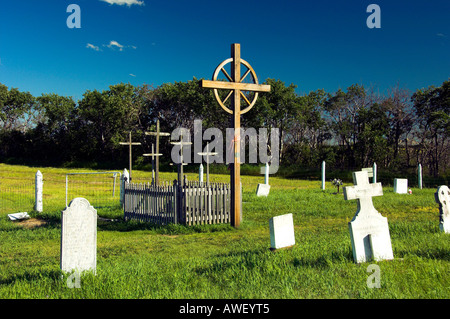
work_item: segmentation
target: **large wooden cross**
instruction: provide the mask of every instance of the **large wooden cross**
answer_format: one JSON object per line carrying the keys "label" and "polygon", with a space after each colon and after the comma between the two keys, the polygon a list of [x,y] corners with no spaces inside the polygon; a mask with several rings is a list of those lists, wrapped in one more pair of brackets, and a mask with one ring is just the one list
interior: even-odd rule
{"label": "large wooden cross", "polygon": [[132,142],[132,133],[130,130],[129,135],[129,141],[127,142],[121,142],[118,144],[123,145],[128,145],[129,147],[129,176],[131,182],[132,176],[132,145],[141,145],[141,143],[139,142]]}
{"label": "large wooden cross", "polygon": [[[164,132],[160,132],[160,125],[159,120],[158,118],[156,125],[156,132],[145,132],[145,135],[151,135],[156,136],[156,153],[159,154],[159,140],[160,136],[170,136],[170,133]],[[159,185],[159,155],[157,155],[156,158],[156,167],[155,172],[156,170],[155,179],[155,184],[158,185]]]}
{"label": "large wooden cross", "polygon": [[[232,115],[232,123],[234,127],[234,161],[231,172],[231,225],[239,228],[241,215],[240,168],[240,116],[250,110],[255,103],[258,96],[258,92],[270,92],[270,85],[262,85],[258,84],[258,80],[254,71],[250,64],[241,58],[240,45],[236,43],[231,45],[231,58],[224,60],[215,70],[212,81],[202,80],[202,87],[214,89],[214,93],[217,101],[224,110]],[[218,93],[218,89],[222,89],[230,91],[224,100],[222,101]],[[246,91],[255,92],[251,102],[243,92]],[[254,83],[243,83],[244,80],[250,72]],[[217,80],[218,76],[221,71],[229,81],[221,81]],[[224,67],[227,63],[231,63],[231,76],[227,73]],[[241,63],[248,69],[241,77]],[[231,97],[231,109],[225,105],[226,101]],[[244,109],[241,109],[241,97],[247,105]]]}

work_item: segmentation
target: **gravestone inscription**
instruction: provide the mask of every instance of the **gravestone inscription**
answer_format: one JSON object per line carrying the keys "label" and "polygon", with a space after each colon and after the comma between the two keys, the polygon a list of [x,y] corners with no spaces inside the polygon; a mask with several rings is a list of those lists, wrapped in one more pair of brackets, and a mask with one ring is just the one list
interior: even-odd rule
{"label": "gravestone inscription", "polygon": [[96,271],[97,228],[97,211],[85,198],[76,198],[71,201],[69,205],[62,213],[61,240],[61,257],[60,264],[62,272],[70,272],[75,271],[79,272],[86,271]]}
{"label": "gravestone inscription", "polygon": [[294,230],[293,217],[292,213],[273,217],[269,220],[271,250],[274,250],[287,247],[293,246],[295,243],[295,237]]}
{"label": "gravestone inscription", "polygon": [[394,180],[394,193],[402,194],[406,194],[408,191],[408,181],[407,179],[403,179],[397,178],[395,179]]}

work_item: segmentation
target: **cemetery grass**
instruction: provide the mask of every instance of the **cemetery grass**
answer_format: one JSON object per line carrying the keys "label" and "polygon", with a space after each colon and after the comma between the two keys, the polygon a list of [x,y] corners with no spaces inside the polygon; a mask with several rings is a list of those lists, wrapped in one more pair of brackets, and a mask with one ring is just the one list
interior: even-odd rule
{"label": "cemetery grass", "polygon": [[[2,184],[14,183],[28,175],[32,178],[38,168],[44,175],[44,193],[51,204],[46,208],[44,195],[44,213],[38,214],[29,209],[30,221],[10,222],[5,211],[0,211],[0,298],[66,299],[75,298],[103,299],[154,298],[229,298],[273,299],[333,298],[340,299],[411,298],[450,298],[450,235],[441,233],[438,228],[439,218],[438,206],[434,201],[434,189],[413,189],[413,195],[394,194],[392,187],[383,187],[384,196],[374,198],[374,207],[388,219],[395,260],[355,264],[353,260],[348,225],[356,210],[356,201],[344,201],[341,189],[337,195],[335,187],[327,183],[325,192],[320,189],[320,181],[291,180],[274,177],[270,179],[271,189],[268,198],[255,197],[256,185],[264,180],[262,176],[242,176],[244,217],[240,229],[235,229],[227,225],[203,225],[192,227],[177,225],[160,226],[136,222],[123,222],[121,208],[107,207],[97,209],[99,215],[97,241],[97,274],[83,274],[80,281],[80,288],[69,288],[70,276],[61,274],[59,267],[60,245],[60,213],[65,205],[65,191],[60,180],[68,169],[0,165],[1,178],[6,169],[13,172],[0,180]],[[292,212],[294,219],[296,243],[294,247],[273,252],[270,248],[268,221],[271,217]],[[371,263],[380,266],[381,288],[369,288],[370,274],[368,267]],[[216,174],[211,177],[212,181],[228,182],[228,176]],[[149,172],[133,171],[135,178],[149,176]],[[170,180],[175,178],[175,173],[162,173],[162,179]],[[188,174],[188,179],[195,180],[195,174]]]}

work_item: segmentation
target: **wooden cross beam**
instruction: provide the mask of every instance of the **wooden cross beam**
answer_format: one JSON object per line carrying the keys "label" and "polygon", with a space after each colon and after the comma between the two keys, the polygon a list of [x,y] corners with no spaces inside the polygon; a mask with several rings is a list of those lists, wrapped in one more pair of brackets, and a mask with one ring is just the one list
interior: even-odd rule
{"label": "wooden cross beam", "polygon": [[[164,132],[160,132],[160,123],[158,118],[157,122],[156,127],[157,125],[156,132],[145,132],[145,135],[149,135],[156,136],[156,153],[159,153],[159,138],[162,136],[170,136],[170,133]],[[155,181],[156,185],[159,185],[159,156],[157,156],[156,159],[156,168]]]}
{"label": "wooden cross beam", "polygon": [[121,142],[118,144],[123,145],[128,145],[129,147],[129,176],[131,182],[132,176],[132,145],[141,145],[141,143],[139,142],[132,142],[132,133],[130,130],[129,135],[129,141],[127,142]]}
{"label": "wooden cross beam", "polygon": [[154,152],[154,145],[152,142],[152,152],[150,153],[142,154],[143,156],[147,156],[145,157],[151,156],[152,160],[152,184],[155,184],[155,157],[158,158],[160,156],[162,156],[162,154]]}
{"label": "wooden cross beam", "polygon": [[[240,116],[250,110],[255,103],[258,96],[258,92],[270,92],[270,85],[262,85],[258,84],[257,76],[250,64],[241,58],[240,45],[236,43],[231,45],[231,58],[224,61],[217,67],[213,75],[212,81],[202,80],[202,87],[214,89],[214,93],[217,101],[224,110],[232,115],[232,123],[234,127],[234,161],[231,172],[231,223],[235,228],[240,226],[241,211],[240,174]],[[218,89],[231,90],[222,102],[218,94]],[[242,83],[248,74],[251,74],[254,83]],[[251,91],[255,93],[251,102],[244,93],[244,91]],[[224,74],[229,82],[225,81],[218,81],[217,79],[220,72]],[[224,66],[231,62],[231,76],[225,71]],[[247,67],[247,71],[241,77],[241,64]],[[225,103],[231,96],[231,105],[232,109],[228,108]],[[247,105],[244,109],[241,109],[241,97]]]}
{"label": "wooden cross beam", "polygon": [[199,155],[206,156],[207,172],[206,174],[207,178],[207,184],[209,184],[209,156],[213,156],[219,154],[216,152],[209,152],[209,144],[207,144],[206,147],[206,152],[204,152],[196,153]]}

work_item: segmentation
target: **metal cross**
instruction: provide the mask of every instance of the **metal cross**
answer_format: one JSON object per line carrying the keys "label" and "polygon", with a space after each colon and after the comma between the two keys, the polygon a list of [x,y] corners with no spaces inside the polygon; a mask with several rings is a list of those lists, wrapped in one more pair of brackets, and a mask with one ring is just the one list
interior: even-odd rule
{"label": "metal cross", "polygon": [[141,143],[139,142],[132,142],[132,133],[130,130],[129,135],[129,141],[127,142],[121,142],[118,144],[123,145],[128,145],[129,147],[129,176],[131,182],[132,176],[132,145],[141,145]]}
{"label": "metal cross", "polygon": [[[145,132],[145,135],[151,135],[156,136],[156,152],[158,155],[159,151],[159,140],[160,136],[170,136],[170,133],[164,132],[160,132],[160,126],[159,119],[158,119],[156,124],[157,128],[156,127],[156,132]],[[159,185],[159,156],[157,156],[156,159],[156,168],[155,181],[156,185]]]}
{"label": "metal cross", "polygon": [[[258,84],[258,80],[254,71],[250,64],[241,58],[240,49],[240,44],[235,43],[231,45],[231,58],[224,61],[217,67],[213,75],[213,81],[202,80],[202,87],[214,89],[214,93],[217,101],[224,110],[232,115],[232,121],[234,128],[234,161],[231,173],[231,223],[235,228],[240,226],[241,207],[240,178],[240,116],[250,110],[255,103],[258,96],[258,92],[270,92],[270,85],[262,85]],[[231,90],[222,102],[218,94],[218,89]],[[255,83],[244,83],[243,81],[250,72]],[[252,101],[250,102],[244,92],[247,91],[255,92]],[[218,81],[217,78],[221,71],[229,81]],[[225,71],[224,66],[231,62],[231,76]],[[242,77],[241,75],[241,64],[248,68]],[[228,108],[225,103],[231,96],[231,105],[232,109]],[[241,109],[241,97],[247,105],[244,109]]]}

